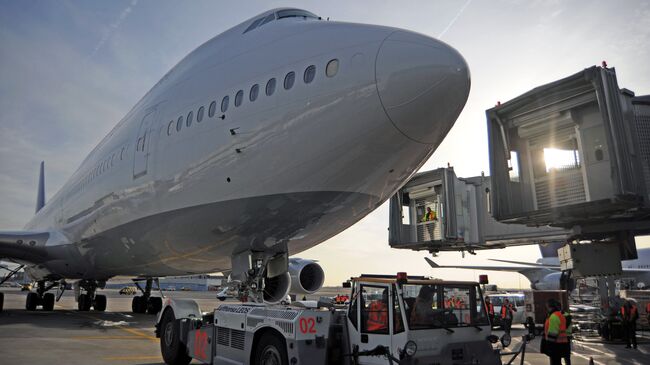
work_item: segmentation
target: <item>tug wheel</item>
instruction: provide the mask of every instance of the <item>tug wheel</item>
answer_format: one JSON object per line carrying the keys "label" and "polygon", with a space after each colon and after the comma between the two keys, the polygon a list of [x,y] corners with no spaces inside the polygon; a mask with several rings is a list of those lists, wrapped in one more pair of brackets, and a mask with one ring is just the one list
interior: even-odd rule
{"label": "tug wheel", "polygon": [[160,346],[162,357],[166,364],[171,365],[186,365],[191,362],[192,358],[187,355],[185,347],[180,341],[179,334],[180,336],[179,324],[176,320],[172,310],[166,310],[160,322],[160,329],[161,333],[160,338]]}
{"label": "tug wheel", "polygon": [[283,365],[288,364],[288,358],[283,341],[275,335],[271,333],[265,333],[260,339],[256,347],[253,362],[254,365]]}

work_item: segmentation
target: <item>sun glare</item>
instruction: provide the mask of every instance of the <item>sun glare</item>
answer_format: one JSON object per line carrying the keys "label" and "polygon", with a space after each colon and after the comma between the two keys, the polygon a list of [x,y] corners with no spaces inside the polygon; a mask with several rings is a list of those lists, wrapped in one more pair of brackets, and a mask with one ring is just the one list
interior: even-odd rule
{"label": "sun glare", "polygon": [[552,170],[564,170],[576,168],[580,166],[579,156],[576,150],[569,150],[550,148],[544,148],[544,157],[546,169],[546,172],[550,172]]}

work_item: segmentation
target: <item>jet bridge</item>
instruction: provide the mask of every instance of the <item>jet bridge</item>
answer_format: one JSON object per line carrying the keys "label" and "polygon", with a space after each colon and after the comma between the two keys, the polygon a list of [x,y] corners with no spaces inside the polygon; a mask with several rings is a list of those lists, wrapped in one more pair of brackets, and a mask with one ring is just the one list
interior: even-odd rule
{"label": "jet bridge", "polygon": [[511,225],[497,222],[491,215],[490,206],[491,186],[490,177],[482,176],[464,179],[458,178],[452,168],[441,168],[417,174],[390,199],[390,211],[389,244],[394,248],[432,251],[472,251],[481,249],[500,248],[513,245],[538,244],[564,242],[568,232],[563,228],[540,227],[527,227],[523,225]]}
{"label": "jet bridge", "polygon": [[560,80],[536,88],[514,99],[487,110],[490,166],[492,181],[491,199],[492,213],[497,221],[532,226],[552,226],[571,230],[571,241],[608,241],[620,244],[622,260],[636,258],[634,235],[650,234],[650,96],[637,97],[631,90],[619,89],[614,68],[592,67]]}

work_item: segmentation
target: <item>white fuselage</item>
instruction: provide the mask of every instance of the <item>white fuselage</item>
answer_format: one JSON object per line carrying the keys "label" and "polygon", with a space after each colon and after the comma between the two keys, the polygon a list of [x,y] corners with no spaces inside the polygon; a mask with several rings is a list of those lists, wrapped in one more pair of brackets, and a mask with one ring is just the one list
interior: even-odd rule
{"label": "white fuselage", "polygon": [[[247,21],[206,42],[183,59],[149,91],[88,156],[66,184],[26,226],[27,230],[49,230],[61,233],[47,243],[50,261],[30,269],[35,276],[104,279],[117,275],[163,276],[229,270],[231,254],[244,250],[287,250],[292,254],[306,250],[349,227],[388,199],[430,156],[452,126],[467,98],[470,82],[466,63],[456,51],[441,42],[421,35],[386,27],[333,22],[297,17],[278,19],[245,33],[251,22],[273,10]],[[331,60],[338,60],[338,71],[330,77],[325,69]],[[316,67],[313,82],[305,83],[305,70],[312,65]],[[284,89],[285,75],[295,71],[294,86]],[[270,79],[275,79],[275,90],[267,96],[266,87]],[[236,93],[243,90],[242,105],[235,106]],[[253,85],[259,85],[256,100],[250,98]],[[221,111],[222,99],[229,98],[227,110]],[[196,119],[202,107],[202,121]],[[213,116],[209,105],[216,104]]]}

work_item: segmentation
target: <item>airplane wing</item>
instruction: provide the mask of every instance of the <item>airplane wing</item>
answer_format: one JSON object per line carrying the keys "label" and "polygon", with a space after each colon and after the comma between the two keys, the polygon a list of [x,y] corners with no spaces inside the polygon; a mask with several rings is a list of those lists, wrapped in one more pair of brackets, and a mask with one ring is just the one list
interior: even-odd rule
{"label": "airplane wing", "polygon": [[45,247],[46,242],[55,236],[50,232],[45,231],[41,232],[35,231],[0,231],[0,258],[2,258],[37,264],[46,261],[48,257]]}
{"label": "airplane wing", "polygon": [[543,268],[554,269],[561,270],[560,266],[556,265],[549,265],[536,263],[507,260],[499,259],[490,259],[488,260],[499,262],[509,263],[512,264],[525,265],[529,266]]}
{"label": "airplane wing", "polygon": [[433,268],[448,268],[469,269],[484,270],[497,271],[516,272],[520,272],[530,270],[545,269],[543,268],[539,268],[516,266],[474,266],[466,265],[468,266],[458,265],[438,265],[432,260],[427,257],[424,258],[429,264]]}

